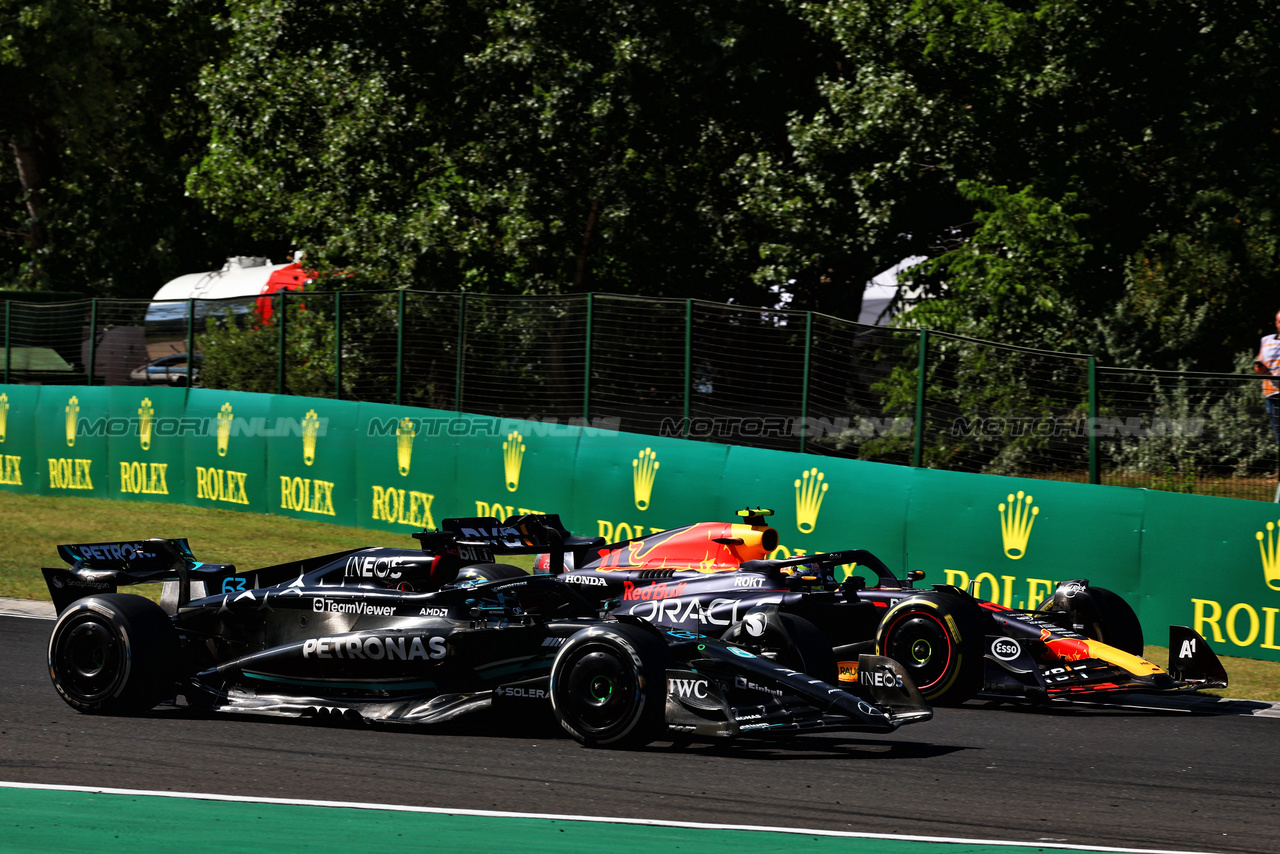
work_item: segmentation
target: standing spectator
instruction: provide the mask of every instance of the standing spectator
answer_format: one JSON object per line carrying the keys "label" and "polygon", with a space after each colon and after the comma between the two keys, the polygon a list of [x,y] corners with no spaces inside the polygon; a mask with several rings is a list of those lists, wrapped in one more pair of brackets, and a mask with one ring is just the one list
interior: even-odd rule
{"label": "standing spectator", "polygon": [[1253,367],[1256,373],[1268,375],[1268,379],[1263,381],[1263,390],[1269,422],[1278,447],[1280,449],[1280,312],[1277,312],[1275,321],[1277,334],[1266,335],[1261,340],[1260,350]]}

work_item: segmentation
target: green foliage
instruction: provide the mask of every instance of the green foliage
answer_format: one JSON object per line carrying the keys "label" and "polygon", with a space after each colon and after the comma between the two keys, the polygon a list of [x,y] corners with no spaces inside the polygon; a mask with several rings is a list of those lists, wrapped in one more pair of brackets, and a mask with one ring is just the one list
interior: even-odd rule
{"label": "green foliage", "polygon": [[[235,315],[229,311],[223,319],[209,318],[205,332],[197,336],[197,350],[205,355],[199,381],[202,387],[264,393],[280,392],[280,313],[277,309],[265,324],[258,313]],[[304,297],[290,299],[286,309],[285,338],[285,390],[290,394],[317,397],[331,397],[334,393],[336,332],[331,314],[322,308],[317,298]]]}

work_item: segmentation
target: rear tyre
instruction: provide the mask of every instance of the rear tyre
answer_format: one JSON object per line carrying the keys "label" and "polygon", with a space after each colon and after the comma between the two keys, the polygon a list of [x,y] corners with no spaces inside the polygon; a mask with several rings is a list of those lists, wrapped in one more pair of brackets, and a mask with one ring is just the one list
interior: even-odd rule
{"label": "rear tyre", "polygon": [[550,680],[550,692],[553,709],[562,727],[576,740],[588,747],[632,748],[646,745],[666,732],[665,710],[667,693],[666,670],[672,659],[665,642],[645,628],[627,625],[609,625],[588,628],[572,636],[560,651],[553,665]]}
{"label": "rear tyre", "polygon": [[730,627],[722,636],[722,640],[750,650],[780,665],[833,684],[837,682],[837,661],[830,644],[814,624],[794,614],[756,612]]}
{"label": "rear tyre", "polygon": [[457,581],[471,580],[479,580],[492,581],[526,577],[530,574],[519,567],[509,564],[489,563],[487,564],[473,564],[462,567],[458,572]]}
{"label": "rear tyre", "polygon": [[93,714],[128,714],[148,710],[172,693],[177,670],[178,636],[170,618],[158,605],[140,596],[129,594],[106,594],[81,599],[71,604],[60,616],[54,627],[49,646],[48,661],[53,684],[66,703],[81,712]]}
{"label": "rear tyre", "polygon": [[957,705],[972,697],[981,689],[983,677],[983,635],[980,617],[962,603],[934,597],[913,597],[900,602],[889,610],[880,624],[876,639],[877,653],[893,659],[903,666],[926,700],[936,705]]}

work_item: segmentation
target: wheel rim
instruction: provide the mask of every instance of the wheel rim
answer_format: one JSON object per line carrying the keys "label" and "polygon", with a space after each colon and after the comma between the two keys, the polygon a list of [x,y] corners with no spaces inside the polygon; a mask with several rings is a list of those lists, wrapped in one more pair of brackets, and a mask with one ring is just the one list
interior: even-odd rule
{"label": "wheel rim", "polygon": [[921,613],[908,613],[897,618],[889,628],[887,634],[886,655],[904,666],[920,691],[925,692],[936,687],[945,680],[952,669],[955,652],[950,636],[944,624],[933,615]]}
{"label": "wheel rim", "polygon": [[123,662],[122,648],[118,638],[111,628],[95,619],[90,618],[79,621],[64,632],[57,645],[54,665],[58,681],[68,693],[83,701],[91,702],[109,695],[119,684]]}
{"label": "wheel rim", "polygon": [[571,702],[569,711],[583,733],[590,736],[605,736],[631,723],[639,697],[635,675],[628,663],[624,662],[615,650],[594,646],[582,650],[566,669],[566,685]]}

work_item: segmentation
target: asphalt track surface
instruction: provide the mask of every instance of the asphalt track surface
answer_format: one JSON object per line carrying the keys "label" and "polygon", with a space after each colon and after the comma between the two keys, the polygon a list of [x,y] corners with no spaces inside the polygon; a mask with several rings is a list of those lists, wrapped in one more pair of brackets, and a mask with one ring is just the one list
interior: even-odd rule
{"label": "asphalt track surface", "polygon": [[[1018,843],[1213,852],[1268,852],[1280,850],[1280,717],[1251,714],[1203,714],[1177,710],[1077,707],[1026,708],[975,703],[937,711],[935,719],[886,737],[816,733],[787,742],[677,748],[661,743],[639,752],[589,750],[539,724],[481,721],[435,731],[333,726],[245,717],[206,717],[176,707],[133,718],[84,716],[64,705],[50,685],[45,665],[49,621],[0,616],[0,780],[23,783],[403,805],[465,810],[492,810],[1008,841]],[[1232,704],[1234,712],[1251,711],[1251,704]]]}

